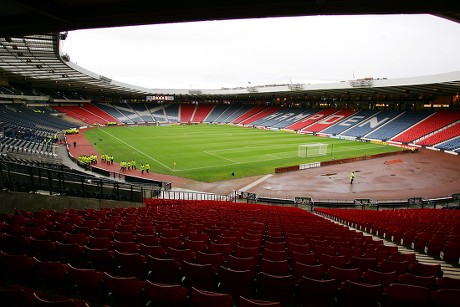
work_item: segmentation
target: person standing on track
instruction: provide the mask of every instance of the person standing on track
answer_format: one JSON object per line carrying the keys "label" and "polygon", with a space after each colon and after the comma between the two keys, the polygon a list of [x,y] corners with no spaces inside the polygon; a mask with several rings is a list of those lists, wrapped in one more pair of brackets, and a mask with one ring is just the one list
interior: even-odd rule
{"label": "person standing on track", "polygon": [[355,178],[355,173],[353,170],[350,175],[350,184],[353,184],[353,182]]}

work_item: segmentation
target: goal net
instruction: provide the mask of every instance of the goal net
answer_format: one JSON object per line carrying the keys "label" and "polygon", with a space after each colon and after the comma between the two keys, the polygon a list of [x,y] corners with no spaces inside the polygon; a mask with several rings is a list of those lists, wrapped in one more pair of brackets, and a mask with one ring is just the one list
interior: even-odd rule
{"label": "goal net", "polygon": [[315,143],[313,144],[304,144],[298,145],[298,157],[306,158],[310,157],[321,156],[325,156],[327,152],[328,144],[319,143]]}

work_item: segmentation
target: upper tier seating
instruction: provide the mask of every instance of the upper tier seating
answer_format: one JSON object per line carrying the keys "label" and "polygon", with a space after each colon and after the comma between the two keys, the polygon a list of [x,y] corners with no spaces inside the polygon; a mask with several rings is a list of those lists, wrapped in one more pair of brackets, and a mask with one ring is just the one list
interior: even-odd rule
{"label": "upper tier seating", "polygon": [[308,132],[319,132],[339,122],[355,113],[354,111],[348,109],[346,110],[340,110],[325,118],[320,120],[317,122],[301,130]]}
{"label": "upper tier seating", "polygon": [[121,122],[134,123],[142,123],[144,122],[140,116],[134,111],[130,104],[126,103],[114,103],[113,106],[115,108],[121,113],[122,113],[124,117],[122,118],[125,119]]}
{"label": "upper tier seating", "polygon": [[180,104],[180,122],[184,123],[188,123],[192,121],[191,120],[194,114],[195,110],[195,105],[193,104]]}
{"label": "upper tier seating", "polygon": [[132,103],[130,105],[132,109],[139,117],[142,121],[143,122],[150,123],[155,122],[154,118],[152,116],[151,112],[147,109],[146,104],[140,103]]}
{"label": "upper tier seating", "polygon": [[442,150],[459,152],[460,150],[460,136],[454,138],[437,145],[434,147]]}
{"label": "upper tier seating", "polygon": [[366,135],[366,138],[382,140],[386,141],[424,119],[430,114],[422,111],[405,111],[395,118],[377,129]]}
{"label": "upper tier seating", "polygon": [[294,130],[296,131],[308,126],[322,119],[323,119],[337,111],[336,109],[323,109],[325,110],[320,110],[312,115],[298,121],[291,125],[286,127],[286,129]]}
{"label": "upper tier seating", "polygon": [[176,123],[180,122],[179,113],[180,104],[165,104],[164,107],[164,111],[166,115],[166,120],[167,122]]}
{"label": "upper tier seating", "polygon": [[243,122],[247,120],[257,114],[258,114],[266,109],[266,107],[264,106],[253,106],[253,107],[242,114],[233,120],[232,121],[231,123],[236,124],[243,124]]}
{"label": "upper tier seating", "polygon": [[378,113],[378,111],[372,110],[361,110],[356,113],[333,125],[321,131],[321,133],[334,135],[341,134],[345,131],[352,128],[360,122]]}
{"label": "upper tier seating", "polygon": [[233,121],[241,116],[253,108],[253,106],[251,105],[235,105],[233,108],[233,105],[228,109],[226,111],[227,114],[222,114],[222,117],[219,117],[219,122],[226,123],[232,123]]}
{"label": "upper tier seating", "polygon": [[132,123],[132,121],[113,105],[112,104],[100,103],[94,103],[97,107],[105,112],[111,116],[117,119],[118,122],[128,123],[126,122]]}
{"label": "upper tier seating", "polygon": [[402,113],[395,111],[381,111],[368,117],[357,123],[351,128],[339,134],[342,135],[357,137],[362,137],[366,136],[375,129],[380,127],[385,124],[389,122]]}
{"label": "upper tier seating", "polygon": [[274,113],[275,112],[281,108],[278,107],[268,107],[266,108],[260,112],[240,122],[240,124],[245,125],[257,126],[258,125],[264,122],[264,118],[269,115]]}
{"label": "upper tier seating", "polygon": [[54,106],[53,108],[58,111],[67,115],[78,119],[86,123],[91,125],[96,124],[105,124],[108,122],[104,118],[100,116],[93,113],[87,109],[77,106]]}
{"label": "upper tier seating", "polygon": [[204,122],[212,110],[214,109],[215,105],[209,104],[198,104],[196,108],[196,110],[192,119],[192,122],[197,123],[199,123]]}
{"label": "upper tier seating", "polygon": [[429,116],[417,124],[411,127],[402,133],[393,138],[392,141],[407,143],[412,142],[435,131],[452,123],[460,119],[460,112],[455,112],[441,111],[433,114]]}
{"label": "upper tier seating", "polygon": [[212,123],[216,121],[221,115],[225,113],[228,108],[229,110],[230,105],[226,104],[218,104],[216,105],[215,105],[211,112],[208,115],[205,120],[205,122],[210,123]]}
{"label": "upper tier seating", "polygon": [[[300,109],[282,108],[252,123],[254,125],[261,125],[267,127],[280,128],[284,128],[293,122],[289,122],[289,119],[300,113],[306,110]],[[304,116],[299,117],[303,118]]]}
{"label": "upper tier seating", "polygon": [[460,122],[457,123],[445,129],[443,129],[428,137],[421,140],[416,143],[418,145],[428,146],[432,146],[434,145],[456,137],[460,135]]}

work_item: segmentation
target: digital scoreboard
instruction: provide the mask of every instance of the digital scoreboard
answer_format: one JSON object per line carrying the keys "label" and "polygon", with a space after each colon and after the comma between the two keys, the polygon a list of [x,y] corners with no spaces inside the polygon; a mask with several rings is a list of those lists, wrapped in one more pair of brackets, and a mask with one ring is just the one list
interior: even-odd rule
{"label": "digital scoreboard", "polygon": [[146,101],[173,101],[175,100],[173,95],[154,95],[150,96],[146,96]]}

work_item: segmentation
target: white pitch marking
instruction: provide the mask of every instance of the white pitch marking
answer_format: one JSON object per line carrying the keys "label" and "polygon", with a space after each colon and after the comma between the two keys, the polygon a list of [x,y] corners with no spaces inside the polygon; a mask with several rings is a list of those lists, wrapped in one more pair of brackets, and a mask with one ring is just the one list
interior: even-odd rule
{"label": "white pitch marking", "polygon": [[174,170],[172,169],[166,165],[156,159],[152,157],[140,150],[136,148],[122,140],[115,136],[109,133],[104,130],[100,130],[102,131],[108,135],[114,138],[123,143],[129,147],[140,153],[145,156],[151,159],[159,164],[160,164],[166,168],[172,171]]}

